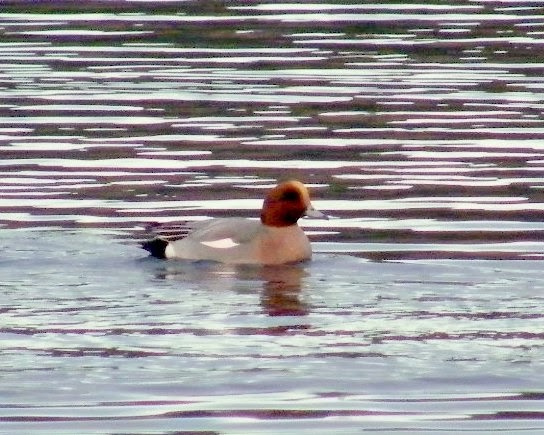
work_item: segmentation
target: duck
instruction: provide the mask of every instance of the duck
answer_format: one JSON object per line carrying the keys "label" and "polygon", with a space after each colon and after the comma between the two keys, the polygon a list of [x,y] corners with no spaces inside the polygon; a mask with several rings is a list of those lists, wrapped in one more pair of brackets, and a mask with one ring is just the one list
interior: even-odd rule
{"label": "duck", "polygon": [[230,264],[277,265],[307,261],[312,257],[311,245],[307,236],[298,224],[298,220],[304,216],[327,219],[326,215],[313,207],[307,187],[296,179],[280,183],[269,191],[264,199],[259,219],[235,217],[209,219],[194,223],[189,228],[183,226],[184,231],[167,237],[159,236],[160,231],[155,231],[155,237],[142,243],[142,247],[149,252],[151,256],[163,259],[175,259],[197,261],[204,260]]}

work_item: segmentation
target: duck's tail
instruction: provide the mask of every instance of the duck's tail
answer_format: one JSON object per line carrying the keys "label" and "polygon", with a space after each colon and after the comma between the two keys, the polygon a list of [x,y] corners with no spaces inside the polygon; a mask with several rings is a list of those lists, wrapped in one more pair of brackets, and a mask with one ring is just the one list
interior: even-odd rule
{"label": "duck's tail", "polygon": [[179,222],[181,223],[151,224],[146,225],[139,239],[140,245],[142,248],[149,252],[151,256],[162,259],[166,258],[165,252],[166,248],[170,242],[181,239],[187,235],[191,228],[187,222]]}
{"label": "duck's tail", "polygon": [[141,245],[142,248],[149,252],[151,256],[162,259],[166,259],[165,251],[167,246],[169,242],[166,241],[160,238],[156,238],[151,240],[143,242]]}

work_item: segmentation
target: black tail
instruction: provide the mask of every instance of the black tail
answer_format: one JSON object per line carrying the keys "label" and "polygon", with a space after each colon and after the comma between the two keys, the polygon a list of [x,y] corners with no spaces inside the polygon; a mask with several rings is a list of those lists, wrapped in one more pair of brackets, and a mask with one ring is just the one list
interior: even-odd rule
{"label": "black tail", "polygon": [[162,259],[166,258],[165,254],[165,250],[168,244],[168,242],[159,238],[155,238],[155,239],[142,243],[142,248],[146,250],[154,257]]}

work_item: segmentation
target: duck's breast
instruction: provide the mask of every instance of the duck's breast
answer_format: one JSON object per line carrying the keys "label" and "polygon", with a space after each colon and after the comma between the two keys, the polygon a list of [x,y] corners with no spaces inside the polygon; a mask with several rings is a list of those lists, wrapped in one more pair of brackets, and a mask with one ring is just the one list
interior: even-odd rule
{"label": "duck's breast", "polygon": [[309,260],[312,255],[311,246],[309,241],[303,230],[297,225],[283,227],[268,227],[263,231],[259,245],[259,252],[260,262],[264,264],[281,264]]}

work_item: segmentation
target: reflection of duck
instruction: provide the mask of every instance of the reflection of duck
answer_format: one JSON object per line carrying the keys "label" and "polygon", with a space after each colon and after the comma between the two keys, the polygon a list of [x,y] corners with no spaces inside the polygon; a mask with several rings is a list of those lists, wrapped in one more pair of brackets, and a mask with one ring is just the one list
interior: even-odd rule
{"label": "reflection of duck", "polygon": [[283,265],[285,266],[269,267],[263,268],[262,272],[263,282],[263,289],[261,295],[261,305],[268,315],[273,316],[303,316],[309,314],[309,308],[307,304],[301,301],[300,296],[302,285],[302,278],[307,274],[302,267],[295,265]]}
{"label": "reflection of duck", "polygon": [[260,221],[241,218],[231,218],[213,219],[196,224],[190,233],[184,235],[178,234],[169,239],[159,237],[143,243],[142,247],[150,252],[153,256],[161,258],[173,258],[193,260],[209,260],[233,264],[252,264],[275,265],[311,259],[311,248],[308,238],[297,224],[298,219],[305,216],[326,217],[312,207],[307,188],[299,181],[288,181],[278,185],[267,194],[263,204]]}
{"label": "reflection of duck", "polygon": [[170,262],[156,271],[156,279],[173,280],[189,283],[198,283],[198,287],[208,290],[219,291],[229,290],[241,294],[253,293],[260,294],[260,302],[263,311],[270,316],[303,316],[309,313],[310,307],[300,299],[303,285],[303,280],[307,273],[303,264],[296,264],[259,267],[248,265],[234,265],[206,262]]}

